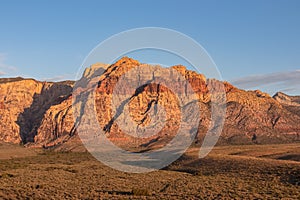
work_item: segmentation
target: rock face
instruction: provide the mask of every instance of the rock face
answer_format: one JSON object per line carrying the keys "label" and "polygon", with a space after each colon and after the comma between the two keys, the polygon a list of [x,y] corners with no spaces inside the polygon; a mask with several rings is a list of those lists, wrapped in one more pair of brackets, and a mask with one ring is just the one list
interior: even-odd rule
{"label": "rock face", "polygon": [[282,104],[288,106],[300,106],[300,97],[298,96],[289,96],[281,92],[278,92],[272,97],[276,100]]}
{"label": "rock face", "polygon": [[[299,123],[300,117],[291,111],[296,109],[289,109],[276,99],[265,93],[258,90],[252,91],[246,91],[236,88],[229,83],[225,82],[224,84],[227,102],[226,103],[227,110],[224,128],[219,143],[229,143],[234,144],[258,142],[263,143],[289,142],[299,140],[300,127]],[[112,102],[112,93],[121,76],[128,71],[141,64],[136,61],[128,58],[124,58],[113,65],[112,64],[99,80],[97,91],[96,108],[98,115],[98,120],[103,129],[107,132],[107,136],[114,140],[122,140],[117,144],[122,145],[126,141],[131,141],[139,145],[150,145],[149,141],[166,143],[165,138],[173,138],[179,125],[180,119],[180,111],[176,102],[176,98],[172,92],[161,85],[150,84],[142,87],[137,90],[128,103],[131,117],[140,126],[146,126],[150,119],[148,111],[152,107],[157,104],[163,106],[168,114],[167,123],[159,133],[145,141],[131,138],[120,129],[117,122],[118,116],[112,116],[112,111],[108,102]],[[211,117],[210,106],[211,101],[208,86],[210,83],[216,87],[218,81],[214,80],[208,80],[202,75],[192,71],[187,70],[184,66],[173,66],[172,68],[176,70],[188,81],[198,97],[201,112],[198,136],[198,140],[201,141],[206,133],[209,126]],[[137,77],[129,77],[129,80],[133,80]],[[129,81],[123,85],[129,85],[131,81]],[[130,130],[131,133],[136,130]]]}
{"label": "rock face", "polygon": [[[98,121],[101,127],[111,141],[122,146],[130,145],[147,147],[160,146],[171,140],[180,126],[179,122],[181,117],[180,108],[176,94],[185,94],[185,98],[190,98],[186,93],[187,83],[175,82],[175,92],[162,84],[151,83],[142,85],[132,93],[127,85],[144,74],[138,70],[136,76],[128,76],[124,84],[118,85],[123,75],[141,65],[138,61],[125,57],[111,65],[97,63],[86,70],[80,82],[85,83],[91,82],[96,84],[95,101]],[[66,145],[67,147],[71,143],[78,144],[80,141],[76,132],[76,126],[73,119],[72,99],[73,83],[68,81],[55,83],[41,82],[31,79],[13,78],[15,79],[0,79],[0,141],[16,143],[23,143],[31,146],[56,147]],[[224,88],[226,92],[226,119],[219,143],[239,144],[244,143],[264,143],[291,142],[300,140],[300,97],[291,97],[282,93],[278,93],[273,97],[260,91],[243,91],[224,81]],[[204,75],[188,70],[183,66],[172,66],[173,69],[186,79],[196,95],[197,106],[200,110],[199,125],[196,142],[201,141],[206,133],[211,121],[211,96],[209,92],[209,84],[216,86],[222,82],[215,80],[206,79]],[[121,115],[117,115],[111,108],[112,97],[117,86],[124,92],[132,94],[127,101],[130,118],[136,125],[129,129],[130,135],[120,128],[118,123],[128,123],[122,120]],[[164,122],[160,130],[155,134],[143,139],[136,139],[134,134],[137,130],[150,125],[153,112],[157,112],[157,106],[164,107],[164,113],[158,113],[159,121]],[[158,67],[153,75],[154,79],[158,75],[163,73],[172,78],[173,74]],[[93,74],[98,71],[102,75],[98,77]],[[187,106],[187,112],[192,112],[192,108]],[[125,105],[117,111],[124,111]],[[158,128],[161,124],[152,125]]]}
{"label": "rock face", "polygon": [[[43,123],[46,112],[54,105],[61,105],[70,95],[72,91],[72,82],[63,82],[55,83],[41,82],[31,79],[13,78],[15,79],[0,79],[0,107],[1,111],[0,132],[0,140],[6,142],[18,143],[22,142],[23,144],[36,142],[35,138],[38,134],[41,126]],[[54,132],[47,132],[47,135],[52,135]]]}
{"label": "rock face", "polygon": [[300,116],[300,96],[289,96],[281,92],[278,92],[272,97],[282,104],[284,108],[297,115]]}
{"label": "rock face", "polygon": [[261,92],[253,91],[245,91],[236,89],[228,92],[227,95],[227,110],[226,123],[224,127],[223,134],[229,142],[239,143],[246,139],[247,135],[250,139],[254,134],[257,136],[257,140],[261,143],[276,142],[285,142],[299,140],[299,123],[300,118],[296,115],[288,110],[275,99],[270,97],[267,95],[262,96]]}

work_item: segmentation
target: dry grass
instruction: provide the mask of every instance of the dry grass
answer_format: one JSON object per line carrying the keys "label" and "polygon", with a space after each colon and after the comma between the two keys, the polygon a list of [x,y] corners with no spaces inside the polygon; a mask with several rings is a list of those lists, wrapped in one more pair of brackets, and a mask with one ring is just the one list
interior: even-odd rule
{"label": "dry grass", "polygon": [[39,152],[41,152],[41,149],[23,149],[25,148],[19,145],[12,144],[6,143],[1,143],[0,141],[0,161],[4,159],[9,159],[22,157],[33,156],[37,154]]}
{"label": "dry grass", "polygon": [[197,159],[197,149],[191,149],[180,159],[164,170],[143,174],[133,174],[116,171],[100,163],[87,153],[74,153],[35,152],[30,156],[24,152],[33,150],[23,149],[24,157],[1,160],[0,169],[0,199],[118,199],[279,199],[283,198],[290,199],[300,199],[300,162],[287,160],[291,154],[293,159],[300,155],[300,144],[289,144],[287,145],[261,145],[216,147],[207,157],[201,160]]}

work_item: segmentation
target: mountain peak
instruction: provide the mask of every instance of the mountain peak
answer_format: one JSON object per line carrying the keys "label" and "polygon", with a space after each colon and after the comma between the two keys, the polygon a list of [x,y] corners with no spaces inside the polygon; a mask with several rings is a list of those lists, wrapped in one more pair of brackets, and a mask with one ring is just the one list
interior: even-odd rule
{"label": "mountain peak", "polygon": [[[112,112],[111,104],[114,90],[122,75],[139,66],[150,66],[128,57],[123,57],[112,64],[97,63],[86,69],[83,77],[79,81],[84,86],[88,83],[98,84],[95,93],[95,107],[99,124],[102,129],[106,131],[109,138],[121,146],[129,146],[151,148],[162,145],[176,134],[179,125],[181,113],[176,94],[186,94],[185,86],[180,80],[172,79],[175,89],[171,90],[162,84],[149,83],[138,88],[133,93],[127,85],[136,80],[136,75],[127,75],[128,80],[120,85],[122,91],[132,95],[126,105],[129,109],[131,117],[138,126],[129,127],[129,133],[135,133],[138,127],[145,127],[151,124],[152,109],[157,109],[156,104],[161,105],[167,113],[167,121],[159,115],[158,122],[166,122],[165,126],[156,134],[148,138],[138,140],[127,134],[120,129],[116,120],[119,117]],[[58,84],[34,81],[24,84],[23,77],[7,79],[0,79],[0,109],[1,113],[0,132],[0,141],[19,143],[17,142],[32,143],[39,146],[50,147],[57,146],[63,143],[72,143],[73,139],[77,137],[76,128],[73,117],[73,109],[72,98],[73,84],[62,82]],[[220,143],[252,144],[251,135],[255,133],[260,143],[265,143],[299,141],[300,125],[300,97],[292,96],[279,92],[272,98],[259,90],[251,91],[240,90],[227,82],[223,82],[226,93],[226,118]],[[171,67],[179,72],[188,82],[198,98],[199,106],[201,113],[198,134],[196,140],[201,142],[211,123],[211,98],[209,85],[217,89],[222,82],[214,79],[206,79],[204,75],[188,69],[182,65],[177,65]],[[158,66],[155,72],[159,76],[169,72],[163,66],[160,74]],[[78,101],[78,107],[83,102]],[[174,77],[167,74],[166,77]],[[84,91],[84,87],[79,91]],[[151,143],[148,141],[156,141]]]}
{"label": "mountain peak", "polygon": [[278,97],[276,96],[281,97],[279,96],[284,97],[288,97],[288,95],[284,93],[279,91],[280,92],[278,92],[272,97]]}
{"label": "mountain peak", "polygon": [[126,56],[123,57],[116,62],[115,63],[114,65],[126,64],[130,64],[139,65],[140,63],[140,62],[132,58],[130,58]]}
{"label": "mountain peak", "polygon": [[299,106],[300,104],[300,97],[298,96],[290,96],[282,92],[278,92],[272,97],[276,100],[281,103],[285,105],[292,106]]}

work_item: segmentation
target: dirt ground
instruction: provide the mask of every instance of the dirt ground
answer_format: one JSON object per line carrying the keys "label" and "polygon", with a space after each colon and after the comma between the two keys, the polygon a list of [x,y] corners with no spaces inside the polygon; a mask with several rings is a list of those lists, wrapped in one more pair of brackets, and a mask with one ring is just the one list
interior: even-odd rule
{"label": "dirt ground", "polygon": [[223,146],[215,147],[209,155],[202,159],[198,159],[198,149],[192,148],[178,160],[164,169],[144,174],[134,174],[117,171],[106,166],[95,159],[88,152],[55,152],[36,149],[24,148],[18,145],[0,144],[0,199],[300,199],[300,143],[297,144],[255,145],[231,146]]}

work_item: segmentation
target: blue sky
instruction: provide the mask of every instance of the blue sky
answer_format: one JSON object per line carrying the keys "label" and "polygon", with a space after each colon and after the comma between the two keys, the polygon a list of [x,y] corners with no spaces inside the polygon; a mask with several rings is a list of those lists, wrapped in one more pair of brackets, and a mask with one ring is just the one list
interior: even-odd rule
{"label": "blue sky", "polygon": [[193,1],[189,0],[185,1],[154,1],[137,1],[133,0],[123,1],[37,1],[26,1],[2,0],[0,6],[0,77],[18,76],[31,77],[41,80],[73,79],[85,56],[99,43],[114,34],[133,28],[154,26],[177,30],[193,38],[205,48],[218,66],[224,80],[228,80],[245,89],[258,88],[273,94],[276,90],[281,90],[291,94],[299,94],[300,75],[300,1],[295,0],[281,1],[272,0],[256,1]]}

